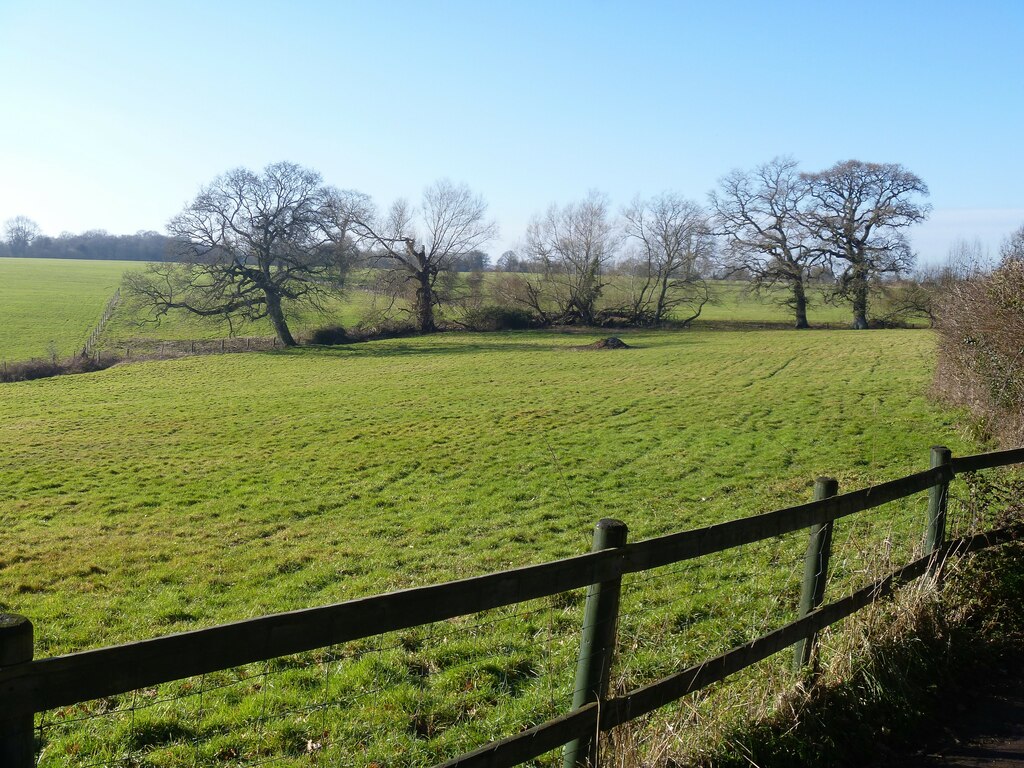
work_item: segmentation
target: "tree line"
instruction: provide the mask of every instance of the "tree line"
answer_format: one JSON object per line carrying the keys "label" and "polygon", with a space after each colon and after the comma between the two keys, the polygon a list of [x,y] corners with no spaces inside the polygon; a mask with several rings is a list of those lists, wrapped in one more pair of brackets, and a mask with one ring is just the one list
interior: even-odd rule
{"label": "tree line", "polygon": [[[803,172],[791,158],[777,158],[750,170],[736,170],[723,177],[704,205],[671,192],[635,200],[616,212],[605,195],[593,191],[581,200],[550,207],[533,218],[517,250],[504,253],[494,266],[502,273],[489,284],[493,301],[542,325],[662,325],[671,318],[686,325],[698,316],[711,295],[706,281],[712,274],[747,279],[756,290],[783,288],[797,328],[807,328],[808,287],[813,281],[826,286],[828,299],[850,302],[855,329],[868,327],[870,289],[886,276],[906,273],[915,262],[904,230],[928,215],[926,184],[900,165],[845,161],[819,172]],[[465,299],[467,286],[479,299],[481,281],[454,279],[455,271],[486,267],[485,245],[498,235],[484,199],[469,188],[443,179],[426,188],[417,206],[404,199],[380,210],[365,193],[328,186],[317,171],[282,161],[257,172],[237,168],[214,179],[168,224],[162,257],[143,271],[126,275],[127,291],[157,318],[175,310],[237,322],[269,318],[281,343],[293,345],[286,307],[303,304],[324,310],[326,298],[343,290],[354,267],[372,267],[376,289],[394,311],[407,313],[417,332],[434,332],[446,307]],[[44,239],[19,217],[4,228],[7,249],[24,254]]]}
{"label": "tree line", "polygon": [[90,230],[79,234],[65,232],[56,237],[45,236],[34,221],[24,216],[17,216],[4,222],[0,244],[0,257],[16,257],[60,259],[152,261],[164,260],[169,250],[170,238],[154,231],[143,231],[127,235],[114,235],[102,230]]}

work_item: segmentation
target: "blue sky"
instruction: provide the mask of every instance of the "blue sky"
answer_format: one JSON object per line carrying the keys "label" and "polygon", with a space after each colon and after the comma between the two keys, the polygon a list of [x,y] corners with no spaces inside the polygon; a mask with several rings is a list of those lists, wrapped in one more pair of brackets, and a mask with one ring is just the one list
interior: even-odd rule
{"label": "blue sky", "polygon": [[670,189],[701,201],[724,173],[789,153],[812,171],[846,159],[903,163],[931,187],[932,219],[911,234],[923,260],[940,260],[954,238],[981,239],[990,249],[1024,221],[1024,1],[962,2],[485,2],[136,2],[0,0],[0,221],[21,213],[35,219],[47,234],[98,228],[118,233],[162,228],[204,184],[229,168],[289,160],[318,169],[329,183],[370,193],[381,206],[400,196],[416,199],[426,185],[443,176],[468,184],[487,198],[502,235],[488,250],[495,256],[520,238],[531,215],[553,202],[570,202],[597,187],[618,203]]}

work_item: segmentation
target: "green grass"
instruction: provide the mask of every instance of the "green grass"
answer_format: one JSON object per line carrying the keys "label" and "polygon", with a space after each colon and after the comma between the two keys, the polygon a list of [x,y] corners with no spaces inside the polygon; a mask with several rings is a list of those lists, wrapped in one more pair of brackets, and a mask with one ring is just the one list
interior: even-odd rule
{"label": "green grass", "polygon": [[[19,259],[0,259],[0,360],[17,361],[56,353],[63,357],[79,350],[126,271],[144,268],[138,262]],[[126,298],[108,323],[99,346],[113,349],[159,341],[212,340],[229,337],[231,329],[227,323],[175,311],[154,323],[149,313]],[[743,284],[732,281],[712,282],[713,299],[703,310],[697,326],[720,323],[763,324],[791,324],[791,312],[779,303],[785,292],[776,289],[759,296],[748,293]],[[329,301],[323,314],[304,307],[291,307],[287,312],[293,332],[301,338],[320,326],[340,324],[348,328],[356,325],[382,304],[368,289],[371,277],[363,271],[352,274],[351,288],[343,297]],[[849,307],[825,304],[818,291],[813,291],[809,318],[812,325],[845,325],[849,320]],[[234,335],[264,337],[274,335],[268,319],[236,326]],[[614,278],[608,292],[614,295]]]}
{"label": "green grass", "polygon": [[[155,322],[146,310],[127,301],[113,316],[104,331],[100,346],[112,348],[134,342],[189,340],[208,340],[226,338],[232,334],[231,326],[225,321],[201,317],[182,311],[172,311]],[[329,298],[322,313],[305,305],[286,307],[286,314],[292,334],[301,339],[318,327],[340,324],[347,328],[357,325],[374,307],[374,297],[370,292],[357,288],[347,291],[343,296]],[[270,320],[266,318],[258,321],[236,324],[233,335],[243,337],[272,337],[274,333]]]}
{"label": "green grass", "polygon": [[[792,326],[795,322],[793,311],[781,303],[789,294],[782,288],[769,289],[759,295],[750,292],[745,284],[737,281],[716,281],[712,284],[712,301],[706,305],[696,323],[719,322],[760,324],[779,323]],[[820,290],[811,287],[809,294],[808,322],[813,326],[826,325],[846,326],[851,323],[852,313],[848,305],[826,303]]]}
{"label": "green grass", "polygon": [[35,357],[46,357],[54,352],[62,356],[73,354],[81,348],[109,300],[119,285],[124,271],[140,266],[135,262],[25,259],[3,257],[0,261],[0,360],[17,361]]}
{"label": "green grass", "polygon": [[[946,443],[957,453],[974,448],[955,429],[955,416],[927,401],[936,343],[928,331],[705,332],[625,333],[634,349],[618,352],[574,351],[595,334],[454,334],[318,349],[162,361],[0,388],[0,581],[0,610],[21,612],[34,620],[39,657],[542,561],[587,551],[593,522],[608,515],[625,519],[635,540],[805,501],[816,475],[834,474],[846,490],[922,469],[931,444]],[[108,713],[49,731],[44,765],[80,764],[142,754],[151,765],[183,765],[270,756],[295,765],[360,753],[352,764],[428,764],[567,709],[581,605],[577,594],[189,681],[50,714],[50,723]],[[789,536],[694,565],[672,567],[626,582],[618,675],[635,685],[746,638],[794,614],[804,537]],[[842,524],[836,534],[836,590],[864,581],[868,569],[906,556],[920,538],[926,502],[921,497]]]}

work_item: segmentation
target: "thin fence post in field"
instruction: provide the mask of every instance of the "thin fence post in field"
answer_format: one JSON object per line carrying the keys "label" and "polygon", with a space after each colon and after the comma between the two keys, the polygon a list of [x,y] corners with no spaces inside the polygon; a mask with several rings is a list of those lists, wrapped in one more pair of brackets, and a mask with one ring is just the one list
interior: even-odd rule
{"label": "thin fence post in field", "polygon": [[[944,545],[949,483],[946,479],[929,488],[928,518],[925,539],[925,554],[937,554]],[[933,446],[930,451],[930,467],[935,468],[951,464],[953,458],[949,448],[942,446]],[[933,562],[929,570],[934,575],[940,566],[939,562]]]}
{"label": "thin fence post in field", "polygon": [[[5,719],[0,702],[0,766],[7,768],[30,768],[35,765],[34,748],[33,714],[29,713]],[[32,661],[33,656],[33,628],[31,623],[26,617],[14,614],[0,613],[0,670]]]}
{"label": "thin fence post in field", "polygon": [[[805,617],[823,603],[831,549],[834,521],[813,525],[810,530],[809,540],[804,563],[804,570],[799,607],[799,618]],[[814,661],[816,667],[816,634],[812,633],[794,645],[794,671],[798,673]],[[822,477],[816,479],[814,489],[814,500],[823,500],[838,494],[838,482],[835,478]]]}
{"label": "thin fence post in field", "polygon": [[[614,652],[621,587],[621,576],[613,580],[589,585],[587,592],[581,641],[572,708],[577,709],[594,701],[603,701],[607,694],[612,657]],[[622,521],[606,518],[599,521],[595,528],[592,549],[593,553],[626,545],[628,527]],[[595,733],[566,744],[563,755],[563,768],[579,768],[596,765],[597,738]]]}

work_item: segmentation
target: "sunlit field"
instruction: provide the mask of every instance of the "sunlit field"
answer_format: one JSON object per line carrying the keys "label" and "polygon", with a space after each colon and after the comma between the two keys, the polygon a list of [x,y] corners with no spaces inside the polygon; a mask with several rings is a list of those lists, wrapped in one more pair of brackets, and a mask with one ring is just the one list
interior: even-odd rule
{"label": "sunlit field", "polygon": [[[66,356],[79,352],[126,271],[146,268],[138,262],[22,259],[0,259],[0,360],[17,361],[35,357]],[[233,324],[176,310],[158,319],[126,294],[99,338],[99,348],[122,353],[125,348],[148,349],[160,341],[206,341],[238,336],[269,338],[274,334],[269,320]],[[386,309],[397,322],[410,319],[402,312],[403,304],[372,293],[373,274],[362,269],[351,276],[346,292],[327,301],[321,312],[305,306],[293,306],[287,309],[292,332],[302,340],[319,327],[340,325],[349,328],[375,320]],[[695,326],[740,325],[791,325],[791,313],[781,302],[786,294],[777,289],[759,294],[751,293],[745,284],[733,281],[711,281],[711,301],[705,305]],[[849,307],[826,303],[820,289],[812,289],[809,318],[812,325],[842,327],[850,321]],[[496,275],[486,274],[482,301],[492,301],[490,290]],[[447,320],[459,322],[461,314],[457,308],[446,311]],[[618,278],[610,277],[609,301],[615,297]],[[465,274],[456,282],[464,288]]]}
{"label": "sunlit field", "polygon": [[0,361],[15,361],[52,355],[67,356],[79,351],[102,314],[104,308],[120,284],[123,273],[128,269],[138,269],[139,265],[133,262],[2,258],[0,262]]}
{"label": "sunlit field", "polygon": [[[955,429],[955,417],[927,400],[935,343],[929,331],[688,331],[620,334],[633,349],[608,352],[578,350],[598,335],[557,333],[449,334],[329,348],[191,358],[119,366],[103,372],[0,386],[0,581],[0,610],[24,613],[36,623],[36,655],[44,656],[465,576],[585,552],[595,520],[611,515],[626,521],[635,540],[809,500],[813,477],[832,473],[846,490],[925,468],[929,446],[943,441],[958,453],[972,448]],[[429,764],[568,709],[582,604],[572,595],[145,691],[54,713],[42,721],[44,766],[139,760],[164,766],[272,759],[283,764]],[[618,676],[641,683],[794,615],[804,539],[793,536],[626,585]],[[836,591],[863,580],[881,555],[899,561],[919,543],[925,501],[921,497],[840,526],[836,536]]]}

